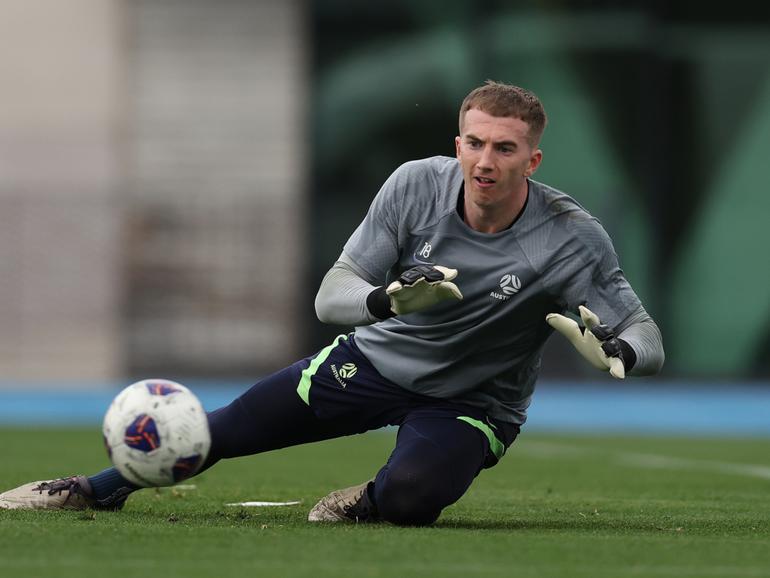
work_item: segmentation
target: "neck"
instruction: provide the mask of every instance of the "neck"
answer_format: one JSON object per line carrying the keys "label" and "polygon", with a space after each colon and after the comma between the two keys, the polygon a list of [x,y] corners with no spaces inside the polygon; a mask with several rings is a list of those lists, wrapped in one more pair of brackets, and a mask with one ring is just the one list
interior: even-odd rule
{"label": "neck", "polygon": [[463,205],[463,219],[467,225],[478,232],[487,233],[496,233],[511,227],[519,217],[526,204],[528,196],[528,183],[525,182],[523,189],[512,196],[503,204],[487,206],[475,204],[465,194]]}

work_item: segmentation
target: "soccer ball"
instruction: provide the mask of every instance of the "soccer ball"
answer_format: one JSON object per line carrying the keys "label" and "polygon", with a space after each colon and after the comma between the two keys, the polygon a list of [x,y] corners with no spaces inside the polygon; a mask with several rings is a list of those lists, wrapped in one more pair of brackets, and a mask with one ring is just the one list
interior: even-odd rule
{"label": "soccer ball", "polygon": [[169,486],[195,474],[206,458],[211,442],[206,414],[198,398],[187,388],[179,383],[162,379],[148,379],[131,384],[117,395],[107,410],[103,423],[104,442],[111,460],[122,476],[133,483],[143,487]]}

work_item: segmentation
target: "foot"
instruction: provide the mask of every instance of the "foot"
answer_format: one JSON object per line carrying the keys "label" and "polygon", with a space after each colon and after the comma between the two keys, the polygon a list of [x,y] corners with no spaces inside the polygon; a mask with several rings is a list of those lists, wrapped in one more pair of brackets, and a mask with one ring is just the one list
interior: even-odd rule
{"label": "foot", "polygon": [[314,522],[347,522],[364,523],[380,521],[376,509],[369,496],[368,487],[372,480],[353,487],[334,491],[323,498],[310,510],[307,521]]}
{"label": "foot", "polygon": [[71,510],[98,509],[117,510],[122,508],[129,492],[124,492],[120,490],[105,500],[98,500],[94,497],[90,484],[85,476],[74,476],[50,481],[40,481],[29,483],[0,494],[0,509],[67,509]]}

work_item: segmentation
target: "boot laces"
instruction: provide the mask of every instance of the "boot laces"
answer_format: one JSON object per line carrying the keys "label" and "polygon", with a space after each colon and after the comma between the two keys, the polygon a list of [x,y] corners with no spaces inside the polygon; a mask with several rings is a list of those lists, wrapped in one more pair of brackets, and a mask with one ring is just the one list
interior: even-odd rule
{"label": "boot laces", "polygon": [[78,494],[85,495],[77,476],[72,476],[74,477],[62,478],[48,482],[44,482],[32,489],[34,491],[38,491],[41,495],[43,491],[47,491],[49,495],[59,494],[60,495],[65,491]]}

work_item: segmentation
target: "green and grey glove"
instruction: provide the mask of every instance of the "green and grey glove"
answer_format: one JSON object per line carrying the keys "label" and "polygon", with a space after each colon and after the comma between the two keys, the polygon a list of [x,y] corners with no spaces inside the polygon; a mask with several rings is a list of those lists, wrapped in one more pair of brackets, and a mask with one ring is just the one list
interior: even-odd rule
{"label": "green and grey glove", "polygon": [[461,300],[463,296],[458,287],[452,281],[458,274],[458,270],[436,265],[421,265],[404,271],[398,278],[387,287],[386,292],[390,299],[390,308],[397,315],[415,312],[428,308],[442,301],[450,299]]}

